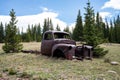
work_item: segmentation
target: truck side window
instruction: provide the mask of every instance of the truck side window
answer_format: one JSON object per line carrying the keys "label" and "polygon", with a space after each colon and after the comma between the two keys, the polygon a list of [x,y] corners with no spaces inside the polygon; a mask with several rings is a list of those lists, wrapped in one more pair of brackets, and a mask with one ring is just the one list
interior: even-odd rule
{"label": "truck side window", "polygon": [[52,40],[52,34],[48,33],[46,33],[44,39],[45,40]]}

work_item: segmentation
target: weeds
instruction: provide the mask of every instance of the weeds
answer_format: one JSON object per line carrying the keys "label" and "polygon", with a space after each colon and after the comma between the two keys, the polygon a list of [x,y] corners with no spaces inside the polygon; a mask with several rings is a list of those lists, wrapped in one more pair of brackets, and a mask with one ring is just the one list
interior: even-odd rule
{"label": "weeds", "polygon": [[0,78],[4,77],[3,76],[1,72],[0,74]]}
{"label": "weeds", "polygon": [[32,77],[32,75],[27,73],[28,72],[23,72],[21,73],[20,74],[19,72],[18,77],[23,78],[28,78]]}
{"label": "weeds", "polygon": [[6,72],[10,75],[16,75],[18,71],[12,68],[4,68],[3,70],[4,74]]}
{"label": "weeds", "polygon": [[13,75],[17,74],[17,71],[15,69],[11,68],[10,68],[8,72],[9,75]]}
{"label": "weeds", "polygon": [[105,58],[104,61],[106,63],[110,63],[112,61],[108,58]]}

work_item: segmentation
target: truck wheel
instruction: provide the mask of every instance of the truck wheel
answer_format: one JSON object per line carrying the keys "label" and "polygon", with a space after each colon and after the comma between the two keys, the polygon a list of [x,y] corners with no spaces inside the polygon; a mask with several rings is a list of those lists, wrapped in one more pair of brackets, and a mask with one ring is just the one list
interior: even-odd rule
{"label": "truck wheel", "polygon": [[63,52],[60,50],[58,49],[54,51],[53,56],[54,57],[61,58],[59,57],[65,58],[65,56]]}

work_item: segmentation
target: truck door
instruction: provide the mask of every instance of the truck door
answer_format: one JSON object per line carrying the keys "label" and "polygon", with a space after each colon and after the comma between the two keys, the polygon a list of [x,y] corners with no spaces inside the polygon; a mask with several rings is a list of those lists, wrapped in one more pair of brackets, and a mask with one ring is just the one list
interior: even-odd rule
{"label": "truck door", "polygon": [[53,37],[52,33],[48,32],[50,33],[45,33],[41,44],[41,50],[42,54],[47,55],[49,55],[50,57],[51,53],[53,44]]}

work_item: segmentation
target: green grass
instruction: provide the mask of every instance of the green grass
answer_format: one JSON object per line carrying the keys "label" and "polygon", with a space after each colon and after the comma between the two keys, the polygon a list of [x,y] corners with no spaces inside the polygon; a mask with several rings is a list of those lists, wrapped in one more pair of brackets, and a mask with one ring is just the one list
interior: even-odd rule
{"label": "green grass", "polygon": [[[112,65],[103,61],[106,59],[110,59],[112,61],[116,61],[120,63],[120,45],[118,44],[114,44],[107,46],[109,45],[102,44],[101,46],[105,48],[105,49],[109,49],[109,53],[103,58],[98,59],[94,58],[92,61],[88,60],[81,61],[77,60],[69,60],[57,59],[44,56],[40,55],[31,54],[19,53],[3,54],[3,52],[1,48],[0,49],[0,75],[2,78],[6,78],[10,80],[15,80],[19,78],[23,79],[26,78],[29,80],[66,80],[120,80],[120,64],[118,65]],[[40,48],[40,43],[35,43],[35,42],[33,43],[23,43],[25,49],[29,50],[30,49],[39,50]],[[14,75],[10,75],[9,73],[12,68],[13,72],[17,72]],[[25,77],[26,76],[28,77]]]}
{"label": "green grass", "polygon": [[108,44],[100,45],[103,47],[108,50],[109,50],[109,53],[104,57],[107,58],[113,61],[117,61],[120,62],[120,44],[114,44],[110,43],[112,44]]}

